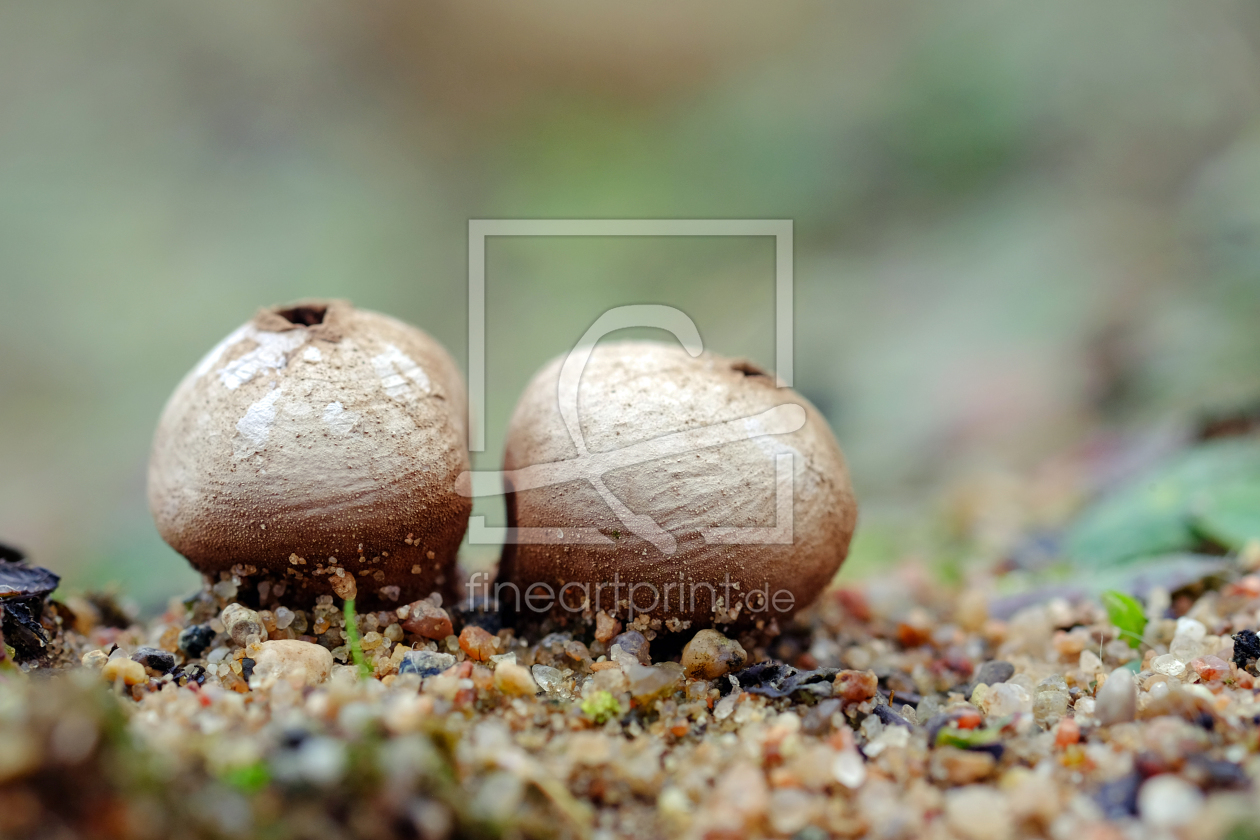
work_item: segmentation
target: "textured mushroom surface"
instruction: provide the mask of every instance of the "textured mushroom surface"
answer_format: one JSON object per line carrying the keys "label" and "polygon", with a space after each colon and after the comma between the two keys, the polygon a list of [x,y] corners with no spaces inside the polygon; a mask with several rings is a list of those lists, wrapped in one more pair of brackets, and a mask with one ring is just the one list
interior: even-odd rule
{"label": "textured mushroom surface", "polygon": [[361,602],[399,605],[450,585],[456,550],[466,528],[471,503],[454,492],[454,477],[468,469],[466,399],[459,373],[446,351],[426,333],[386,315],[356,309],[344,301],[314,301],[264,310],[213,348],[176,388],[158,423],[147,476],[150,505],[161,536],[201,572],[267,576],[295,593],[358,592]]}
{"label": "textured mushroom surface", "polygon": [[[548,529],[554,540],[505,547],[500,579],[536,596],[532,603],[502,585],[497,592],[502,607],[526,618],[550,603],[550,615],[586,620],[602,611],[628,620],[642,612],[655,628],[676,631],[713,624],[771,629],[823,591],[845,557],[858,512],[843,456],[823,417],[801,396],[747,362],[706,353],[694,358],[680,347],[643,341],[597,345],[580,378],[577,401],[582,443],[593,457],[638,451],[670,454],[614,467],[601,476],[608,490],[631,514],[648,518],[669,536],[664,542],[629,526],[587,478],[529,487],[513,485],[511,470],[579,458],[579,450],[562,417],[557,393],[563,358],[551,362],[530,382],[511,419],[505,455],[510,526]],[[778,521],[776,466],[779,455],[791,455],[790,534],[768,535],[786,523]],[[763,529],[727,544],[713,538],[715,528]],[[580,528],[596,529],[604,544],[577,543]],[[798,418],[791,432],[777,427],[771,416]],[[666,445],[691,430],[698,445]],[[694,431],[717,425],[724,431],[716,436]]]}

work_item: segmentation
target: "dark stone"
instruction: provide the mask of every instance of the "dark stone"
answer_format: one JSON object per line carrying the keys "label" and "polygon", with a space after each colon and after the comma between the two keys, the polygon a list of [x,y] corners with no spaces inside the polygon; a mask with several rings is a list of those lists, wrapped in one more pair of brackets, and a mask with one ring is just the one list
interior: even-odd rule
{"label": "dark stone", "polygon": [[416,674],[422,677],[430,677],[441,673],[455,664],[455,657],[449,654],[423,650],[406,652],[397,670],[400,675],[409,674]]}
{"label": "dark stone", "polygon": [[49,638],[40,621],[46,597],[57,588],[60,578],[46,568],[26,566],[21,552],[8,546],[0,546],[0,630],[6,643],[12,647],[18,660],[40,659],[44,656]]}
{"label": "dark stone", "polygon": [[726,679],[716,681],[721,695],[729,694],[736,684],[744,691],[777,699],[788,697],[797,692],[802,691],[822,697],[830,697],[833,681],[839,669],[823,668],[810,671],[800,671],[788,664],[772,661],[767,661],[752,665],[733,675],[727,675]]}
{"label": "dark stone", "polygon": [[43,658],[49,638],[38,617],[42,610],[43,603],[41,599],[0,599],[0,621],[4,642],[13,648],[17,661],[27,661]]}
{"label": "dark stone", "polygon": [[178,638],[178,646],[190,659],[200,658],[210,646],[216,634],[209,624],[189,626],[182,631]]}
{"label": "dark stone", "polygon": [[979,668],[967,689],[966,695],[969,698],[977,685],[983,684],[991,686],[997,684],[1004,683],[1014,675],[1014,666],[1009,662],[998,660],[986,662]]}
{"label": "dark stone", "polygon": [[503,617],[498,603],[495,599],[487,597],[482,597],[468,601],[462,608],[452,610],[458,618],[460,627],[471,625],[480,627],[493,635],[498,633],[503,628]]}
{"label": "dark stone", "polygon": [[1234,648],[1233,662],[1240,668],[1245,668],[1251,663],[1260,658],[1260,638],[1254,631],[1245,629],[1233,635]]}
{"label": "dark stone", "polygon": [[897,725],[912,729],[914,728],[912,724],[887,706],[881,704],[874,707],[874,714],[886,725]]}
{"label": "dark stone", "polygon": [[1239,765],[1229,761],[1209,758],[1202,755],[1194,755],[1187,760],[1183,773],[1185,778],[1205,789],[1245,789],[1251,786],[1250,778]]}
{"label": "dark stone", "polygon": [[241,660],[243,678],[248,681],[252,676],[255,665],[255,660],[246,657]]}
{"label": "dark stone", "polygon": [[1122,819],[1136,815],[1138,790],[1143,780],[1139,773],[1135,772],[1103,784],[1094,796],[1104,814],[1109,819]]}
{"label": "dark stone", "polygon": [[180,685],[195,684],[200,685],[204,683],[207,675],[205,668],[199,665],[194,664],[180,667],[174,672]]}
{"label": "dark stone", "polygon": [[175,667],[175,659],[173,654],[167,651],[152,647],[139,647],[132,653],[131,659],[154,671],[164,674],[172,672]]}

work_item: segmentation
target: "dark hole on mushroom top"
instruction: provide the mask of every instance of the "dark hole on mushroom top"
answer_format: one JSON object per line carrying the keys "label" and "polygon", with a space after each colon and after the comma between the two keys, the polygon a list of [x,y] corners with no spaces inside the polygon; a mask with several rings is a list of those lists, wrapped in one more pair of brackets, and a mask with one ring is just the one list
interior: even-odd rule
{"label": "dark hole on mushroom top", "polygon": [[763,377],[768,376],[768,373],[751,362],[746,360],[737,360],[731,363],[731,369],[742,373],[747,377],[761,376]]}
{"label": "dark hole on mushroom top", "polygon": [[326,306],[299,306],[290,309],[279,311],[277,314],[294,324],[306,326],[314,326],[322,323],[327,310]]}

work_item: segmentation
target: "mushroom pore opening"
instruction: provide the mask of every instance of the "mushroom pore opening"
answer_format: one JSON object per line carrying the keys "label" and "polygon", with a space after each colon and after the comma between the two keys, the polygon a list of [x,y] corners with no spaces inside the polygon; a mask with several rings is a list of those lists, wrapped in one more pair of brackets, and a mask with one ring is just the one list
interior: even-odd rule
{"label": "mushroom pore opening", "polygon": [[737,360],[731,363],[731,369],[741,373],[746,377],[763,376],[768,376],[768,373],[751,362],[746,360]]}
{"label": "mushroom pore opening", "polygon": [[279,311],[277,314],[294,324],[306,326],[312,326],[322,324],[327,310],[327,306],[298,306],[288,309]]}

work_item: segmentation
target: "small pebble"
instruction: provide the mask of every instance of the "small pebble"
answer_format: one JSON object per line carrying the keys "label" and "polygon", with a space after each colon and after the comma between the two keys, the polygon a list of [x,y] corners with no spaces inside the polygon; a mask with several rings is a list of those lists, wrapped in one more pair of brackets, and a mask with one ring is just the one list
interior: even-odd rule
{"label": "small pebble", "polygon": [[141,647],[132,652],[131,659],[139,663],[145,668],[155,672],[159,675],[169,673],[175,669],[175,659],[172,653],[152,647]]}
{"label": "small pebble", "polygon": [[447,611],[426,599],[417,601],[409,605],[407,618],[402,622],[402,629],[406,631],[429,639],[438,640],[444,639],[453,633],[453,626]]}
{"label": "small pebble", "polygon": [[563,672],[556,668],[544,665],[534,665],[531,670],[532,675],[540,688],[547,693],[556,693],[561,691],[564,686],[565,680],[563,676]]}
{"label": "small pebble", "polygon": [[1207,682],[1226,679],[1230,674],[1230,666],[1225,660],[1213,655],[1209,655],[1191,660],[1190,665],[1201,680]]}
{"label": "small pebble", "polygon": [[296,616],[294,612],[287,607],[281,606],[275,610],[275,617],[276,627],[281,630],[287,629],[293,622]]}
{"label": "small pebble", "polygon": [[329,583],[336,595],[343,600],[354,600],[357,596],[357,584],[353,574],[347,572],[342,574],[329,574],[328,579]]}
{"label": "small pebble", "polygon": [[647,703],[670,694],[679,686],[683,679],[683,670],[677,663],[667,662],[655,666],[632,663],[622,665],[622,669],[629,682],[629,690],[633,698],[640,703]]}
{"label": "small pebble", "polygon": [[949,746],[944,746],[933,750],[931,755],[930,772],[934,779],[958,786],[975,783],[988,777],[995,771],[997,761],[991,752],[965,750]]}
{"label": "small pebble", "polygon": [[1022,713],[1029,713],[1033,711],[1033,699],[1029,692],[1023,686],[1010,683],[1001,683],[989,688],[984,697],[983,701],[979,704],[986,717],[1007,717]]}
{"label": "small pebble", "polygon": [[1085,650],[1080,654],[1078,668],[1086,674],[1091,675],[1099,673],[1104,670],[1104,665],[1101,659],[1093,651]]}
{"label": "small pebble", "polygon": [[209,624],[192,625],[184,629],[179,635],[177,645],[190,659],[200,658],[211,645],[216,634]]}
{"label": "small pebble", "polygon": [[1056,730],[1055,743],[1056,747],[1063,748],[1078,743],[1080,739],[1080,728],[1074,718],[1064,717],[1060,721]]}
{"label": "small pebble", "polygon": [[1136,707],[1137,703],[1136,686],[1132,673],[1126,668],[1121,667],[1112,672],[1098,691],[1095,698],[1095,716],[1102,725],[1111,725],[1133,721],[1136,716]]}
{"label": "small pebble", "polygon": [[984,662],[976,672],[972,680],[972,686],[983,684],[991,686],[1006,682],[1014,675],[1014,666],[1009,662],[998,660]]}
{"label": "small pebble", "polygon": [[622,627],[621,622],[601,610],[596,616],[596,627],[594,635],[596,640],[602,643],[606,644],[621,632]]}
{"label": "small pebble", "polygon": [[1053,691],[1039,691],[1035,696],[1032,710],[1037,723],[1046,728],[1052,727],[1065,717],[1070,704],[1070,694],[1066,691],[1051,690]]}
{"label": "small pebble", "polygon": [[224,608],[220,618],[227,634],[237,645],[244,647],[251,643],[265,640],[267,635],[260,616],[257,612],[237,603],[233,603]]}
{"label": "small pebble", "polygon": [[712,680],[743,667],[748,658],[746,651],[739,643],[712,629],[701,629],[687,644],[682,651],[681,662],[689,678]]}
{"label": "small pebble", "polygon": [[452,654],[423,650],[418,651],[410,651],[405,654],[398,667],[398,674],[415,674],[421,677],[428,677],[437,675],[456,665],[456,658]]}
{"label": "small pebble", "polygon": [[640,664],[647,665],[651,663],[649,642],[643,634],[633,629],[620,634],[612,640],[610,647],[619,647],[623,651],[636,659]]}
{"label": "small pebble", "polygon": [[261,643],[259,651],[253,655],[253,673],[260,677],[276,677],[281,679],[300,678],[308,685],[318,685],[328,680],[333,664],[332,652],[320,645],[298,640],[270,640]]}
{"label": "small pebble", "polygon": [[873,671],[841,670],[834,679],[834,694],[847,702],[856,703],[866,700],[874,696],[878,687],[878,679]]}
{"label": "small pebble", "polygon": [[477,625],[466,625],[459,636],[458,645],[470,659],[478,661],[485,661],[497,653],[496,637]]}
{"label": "small pebble", "polygon": [[143,665],[129,658],[120,657],[107,661],[102,670],[102,675],[106,681],[113,683],[121,679],[125,685],[131,686],[145,683],[148,679],[148,673]]}
{"label": "small pebble", "polygon": [[848,748],[837,753],[831,767],[832,775],[841,785],[852,790],[861,787],[866,778],[867,773],[864,759],[856,749]]}
{"label": "small pebble", "polygon": [[1233,661],[1239,668],[1243,668],[1260,658],[1260,637],[1253,630],[1243,629],[1232,637],[1234,645]]}
{"label": "small pebble", "polygon": [[535,696],[538,692],[539,688],[529,670],[522,666],[505,662],[494,670],[494,687],[502,693],[513,696]]}
{"label": "small pebble", "polygon": [[985,785],[971,785],[947,791],[945,795],[945,809],[946,823],[954,833],[968,840],[1005,840],[1013,835],[1013,822],[1004,793]]}
{"label": "small pebble", "polygon": [[1179,676],[1186,671],[1186,665],[1176,656],[1171,653],[1158,656],[1151,662],[1151,669],[1157,673],[1174,677]]}
{"label": "small pebble", "polygon": [[1198,788],[1173,774],[1161,774],[1147,780],[1139,790],[1137,802],[1138,810],[1143,822],[1154,828],[1171,829],[1189,825],[1197,820],[1204,805],[1203,795]]}
{"label": "small pebble", "polygon": [[89,651],[82,656],[81,660],[81,664],[86,667],[99,670],[104,667],[109,660],[109,656],[103,651],[98,649]]}

